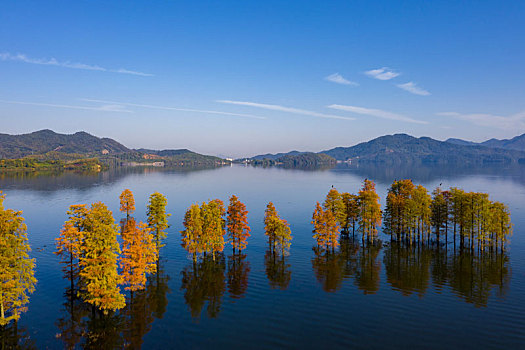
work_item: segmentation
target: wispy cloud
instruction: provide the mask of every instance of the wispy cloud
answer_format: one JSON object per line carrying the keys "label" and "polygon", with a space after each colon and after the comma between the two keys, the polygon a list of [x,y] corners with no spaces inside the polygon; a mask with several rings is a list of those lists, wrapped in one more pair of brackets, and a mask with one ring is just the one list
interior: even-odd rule
{"label": "wispy cloud", "polygon": [[236,113],[219,111],[211,110],[206,110],[185,108],[173,107],[153,105],[143,104],[139,104],[123,102],[108,101],[104,100],[90,99],[80,99],[87,102],[116,104],[125,106],[159,110],[176,111],[188,112],[197,113],[211,114],[220,115],[231,116],[256,119],[266,119],[265,117],[248,114]]}
{"label": "wispy cloud", "polygon": [[418,87],[416,83],[412,82],[407,82],[409,83],[400,84],[396,85],[396,86],[413,94],[424,96],[426,96],[430,95],[430,92],[422,88]]}
{"label": "wispy cloud", "polygon": [[77,63],[66,61],[59,61],[54,58],[47,59],[37,58],[33,58],[26,56],[28,55],[17,53],[19,54],[14,55],[10,53],[0,53],[0,60],[5,61],[15,61],[27,63],[31,64],[44,65],[54,66],[67,68],[74,69],[87,70],[109,72],[117,73],[122,74],[128,74],[142,76],[153,76],[153,74],[150,74],[126,69],[122,68],[116,69],[109,69],[96,65],[92,65],[81,63]]}
{"label": "wispy cloud", "polygon": [[12,101],[0,100],[0,103],[16,104],[21,105],[40,106],[45,107],[60,108],[69,109],[86,110],[108,112],[131,113],[133,113],[133,111],[126,109],[123,105],[117,104],[109,104],[95,107],[89,106],[70,105],[54,104],[42,103],[19,101]]}
{"label": "wispy cloud", "polygon": [[328,108],[345,111],[362,115],[372,116],[380,118],[400,121],[421,124],[427,124],[427,122],[410,118],[410,117],[395,113],[378,109],[373,109],[361,107],[354,106],[333,104],[334,105],[327,106]]}
{"label": "wispy cloud", "polygon": [[364,73],[370,77],[381,80],[389,80],[394,78],[400,75],[400,73],[394,71],[387,67],[382,67],[384,68],[375,69],[367,71]]}
{"label": "wispy cloud", "polygon": [[455,118],[469,122],[473,124],[486,127],[495,128],[506,130],[525,130],[525,111],[523,111],[509,116],[503,116],[481,113],[467,114],[463,114],[456,112],[444,112],[436,113],[436,115]]}
{"label": "wispy cloud", "polygon": [[238,105],[259,108],[269,110],[284,112],[288,113],[304,115],[317,117],[324,118],[328,118],[346,120],[355,120],[355,118],[346,117],[335,115],[320,113],[312,111],[290,107],[288,107],[277,105],[243,101],[221,100],[217,100],[216,102],[227,104]]}
{"label": "wispy cloud", "polygon": [[323,78],[326,80],[335,83],[345,85],[357,86],[360,85],[356,82],[351,81],[346,79],[341,75],[339,73],[335,73]]}

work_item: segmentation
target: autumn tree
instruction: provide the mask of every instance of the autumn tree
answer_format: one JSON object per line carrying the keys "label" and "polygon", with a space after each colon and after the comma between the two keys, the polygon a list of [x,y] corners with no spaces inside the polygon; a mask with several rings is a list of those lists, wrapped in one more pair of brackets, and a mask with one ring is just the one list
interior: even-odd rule
{"label": "autumn tree", "polygon": [[491,210],[492,214],[490,218],[489,229],[492,232],[491,241],[494,242],[497,251],[499,241],[500,246],[500,250],[503,251],[504,245],[508,238],[512,233],[512,225],[510,217],[510,212],[507,206],[500,202],[493,202],[491,205]]}
{"label": "autumn tree", "polygon": [[165,230],[169,227],[168,222],[168,218],[172,214],[167,214],[166,211],[167,200],[165,196],[157,192],[155,192],[150,196],[148,205],[147,206],[147,217],[148,226],[153,229],[155,240],[157,259],[158,260],[160,252],[162,245],[161,241],[167,236]]}
{"label": "autumn tree", "polygon": [[122,244],[122,255],[120,261],[120,265],[122,272],[123,284],[126,285],[125,289],[132,292],[145,289],[147,274],[155,271],[155,264],[156,260],[155,247],[151,230],[146,224],[141,222],[137,226],[136,220],[132,218],[127,221],[122,234],[123,243]]}
{"label": "autumn tree", "polygon": [[418,240],[426,234],[428,242],[431,229],[431,204],[432,200],[426,188],[421,185],[416,185],[408,203],[408,212],[406,213],[407,217],[407,229],[406,236],[411,244],[417,236]]}
{"label": "autumn tree", "polygon": [[29,257],[30,247],[28,243],[27,230],[21,211],[16,211],[9,209],[4,209],[3,203],[5,196],[0,194],[0,326],[4,326],[10,323],[11,320],[17,321],[20,317],[21,313],[27,310],[26,304],[29,302],[29,294],[33,293],[37,281],[34,275],[35,260]]}
{"label": "autumn tree", "polygon": [[409,214],[408,212],[410,203],[415,187],[411,180],[406,179],[404,180],[398,180],[394,181],[388,191],[386,199],[386,206],[383,215],[385,226],[385,233],[390,234],[392,238],[395,235],[399,241],[408,225]]}
{"label": "autumn tree", "polygon": [[277,225],[276,236],[276,246],[277,250],[281,252],[281,256],[284,256],[289,249],[291,245],[292,236],[291,234],[291,230],[287,221],[281,218],[278,227]]}
{"label": "autumn tree", "polygon": [[222,201],[215,199],[201,205],[202,225],[202,238],[200,242],[201,247],[200,250],[205,253],[212,253],[213,260],[215,260],[216,253],[224,251],[225,240],[224,242],[225,226],[225,222],[224,218],[225,212],[224,205]]}
{"label": "autumn tree", "polygon": [[135,211],[135,202],[133,194],[131,190],[127,189],[125,189],[121,194],[119,198],[120,198],[120,211],[126,213],[126,217],[129,218],[129,215]]}
{"label": "autumn tree", "polygon": [[339,226],[336,219],[331,210],[327,210],[322,208],[318,201],[316,207],[312,216],[312,223],[314,227],[314,237],[317,241],[318,246],[323,248],[327,248],[329,247],[333,250],[339,245],[338,241],[339,235]]}
{"label": "autumn tree", "polygon": [[197,254],[203,252],[203,246],[202,242],[203,236],[203,219],[201,209],[198,204],[194,204],[186,211],[183,224],[186,230],[180,231],[182,239],[182,246],[188,253],[192,254],[194,262],[195,260],[196,262]]}
{"label": "autumn tree", "polygon": [[85,205],[71,205],[67,213],[69,217],[60,233],[59,237],[55,239],[56,247],[55,254],[59,256],[63,265],[64,265],[63,270],[70,282],[70,292],[74,293],[75,280],[78,278],[78,260],[81,253],[84,225],[84,221],[88,211]]}
{"label": "autumn tree", "polygon": [[103,203],[97,202],[92,204],[83,221],[82,226],[84,227],[82,244],[79,259],[80,272],[79,273],[82,286],[81,295],[84,301],[100,309],[106,313],[110,310],[122,309],[125,305],[125,300],[118,287],[122,280],[117,271],[117,260],[120,249],[117,239],[118,232],[116,224],[111,212]]}
{"label": "autumn tree", "polygon": [[360,220],[359,224],[363,242],[365,238],[365,235],[367,239],[374,238],[377,234],[377,228],[381,223],[381,212],[379,200],[380,199],[376,192],[374,182],[365,178],[362,189],[359,192],[360,214],[359,216]]}
{"label": "autumn tree", "polygon": [[286,251],[288,250],[291,244],[290,242],[292,238],[291,234],[291,230],[286,220],[280,218],[272,202],[269,202],[266,209],[264,223],[265,221],[265,234],[268,236],[270,252],[274,252],[276,247],[281,253],[284,257]]}
{"label": "autumn tree", "polygon": [[230,198],[230,202],[227,211],[227,225],[229,236],[229,240],[232,244],[234,255],[236,250],[240,252],[246,247],[247,243],[247,239],[250,235],[250,228],[248,224],[247,216],[248,212],[244,203],[240,202],[236,196],[233,194]]}
{"label": "autumn tree", "polygon": [[440,187],[437,187],[432,193],[433,198],[432,199],[431,209],[432,213],[432,225],[434,226],[437,239],[438,243],[439,241],[440,233],[445,227],[448,221],[448,204],[445,196],[443,192]]}
{"label": "autumn tree", "polygon": [[341,194],[333,187],[328,193],[323,204],[323,208],[330,211],[335,218],[340,227],[344,227],[345,225],[346,217],[345,212],[345,208]]}
{"label": "autumn tree", "polygon": [[347,193],[343,193],[341,196],[344,207],[344,219],[342,225],[343,229],[348,233],[350,225],[352,228],[352,234],[356,233],[355,232],[355,226],[358,221],[359,217],[359,197],[353,194]]}
{"label": "autumn tree", "polygon": [[265,229],[265,235],[268,237],[269,249],[272,250],[274,245],[275,239],[275,232],[277,227],[278,221],[278,214],[276,209],[273,203],[269,202],[266,208],[265,213],[264,221]]}

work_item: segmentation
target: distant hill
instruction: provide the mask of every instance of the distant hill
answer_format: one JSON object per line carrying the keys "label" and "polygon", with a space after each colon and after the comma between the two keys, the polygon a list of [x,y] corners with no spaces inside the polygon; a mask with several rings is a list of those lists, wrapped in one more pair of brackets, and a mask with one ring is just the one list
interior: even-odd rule
{"label": "distant hill", "polygon": [[501,140],[495,139],[491,139],[481,143],[482,145],[490,147],[497,148],[511,149],[525,151],[525,134],[523,134],[510,139],[505,139]]}
{"label": "distant hill", "polygon": [[479,144],[474,142],[460,139],[454,138],[450,138],[445,141],[446,142],[458,145],[474,146]]}
{"label": "distant hill", "polygon": [[170,150],[130,149],[110,138],[100,138],[82,131],[72,134],[60,134],[50,130],[42,130],[27,134],[17,135],[0,134],[0,159],[17,159],[27,157],[41,161],[56,160],[71,161],[75,159],[95,157],[100,159],[108,164],[114,165],[130,163],[151,163],[155,161],[163,161],[167,166],[174,165],[198,165],[223,163],[221,158],[199,154],[186,149]]}
{"label": "distant hill", "polygon": [[[490,147],[485,144],[496,144],[496,142],[490,140],[483,144],[479,144],[458,139],[450,139],[445,142],[426,137],[417,138],[406,134],[396,134],[378,137],[378,138],[349,147],[338,147],[320,152],[332,157],[338,161],[347,161],[364,163],[368,162],[392,164],[474,164],[501,163],[525,163],[525,151],[521,150]],[[497,144],[504,144],[508,147],[518,147],[524,135],[510,140],[500,140]],[[274,160],[281,159],[287,156],[297,156],[297,154],[308,154],[304,152],[294,151],[287,154],[281,154]],[[251,158],[253,162],[265,158],[269,159],[267,154]]]}
{"label": "distant hill", "polygon": [[271,160],[275,160],[284,156],[294,156],[306,153],[308,152],[305,152],[295,151],[296,150],[285,153],[269,154],[258,155],[251,158],[249,159],[261,160],[266,159]]}
{"label": "distant hill", "polygon": [[0,134],[0,158],[8,159],[21,158],[30,155],[45,154],[49,152],[58,152],[68,154],[100,154],[105,150],[110,154],[120,154],[130,152],[129,149],[116,141],[109,138],[99,138],[82,131],[70,135],[64,134],[60,134],[50,130],[42,130],[31,133],[19,135]]}
{"label": "distant hill", "polygon": [[525,134],[523,134],[510,139],[506,139],[500,140],[495,138],[479,143],[452,138],[447,139],[446,142],[457,144],[475,146],[484,146],[492,148],[499,148],[513,150],[525,151]]}
{"label": "distant hill", "polygon": [[169,162],[167,163],[172,163],[189,162],[199,164],[206,163],[210,163],[221,162],[222,159],[214,156],[204,155],[191,151],[187,149],[165,150],[138,149],[137,149],[135,151],[140,153],[144,159],[159,159],[164,160]]}
{"label": "distant hill", "polygon": [[416,138],[405,134],[398,134],[379,137],[373,140],[350,147],[340,147],[320,152],[344,161],[349,160],[363,162],[374,162],[398,164],[407,163],[460,163],[464,164],[495,163],[525,163],[525,152],[477,145],[466,145],[440,141],[427,137]]}

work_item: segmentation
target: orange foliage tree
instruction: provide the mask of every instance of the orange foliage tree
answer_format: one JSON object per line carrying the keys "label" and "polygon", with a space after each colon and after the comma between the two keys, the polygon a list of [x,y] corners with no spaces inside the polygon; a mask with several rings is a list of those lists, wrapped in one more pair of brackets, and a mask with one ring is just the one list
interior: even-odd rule
{"label": "orange foliage tree", "polygon": [[234,254],[236,250],[241,251],[246,247],[247,243],[247,239],[250,235],[250,228],[248,224],[247,216],[248,212],[244,203],[240,202],[236,196],[232,195],[230,198],[230,201],[227,212],[227,224],[229,235],[229,239],[232,245]]}
{"label": "orange foliage tree", "polygon": [[329,248],[335,249],[339,245],[338,241],[339,235],[339,227],[336,216],[332,212],[330,209],[324,209],[317,201],[316,207],[312,216],[312,220],[311,222],[314,226],[314,236],[313,236],[316,240],[319,247],[326,248],[331,247]]}
{"label": "orange foliage tree", "polygon": [[119,198],[120,198],[120,210],[121,212],[125,212],[128,218],[131,212],[132,214],[135,210],[135,202],[133,194],[131,190],[127,189],[125,189],[121,194]]}
{"label": "orange foliage tree", "polygon": [[155,271],[156,267],[156,248],[150,228],[145,224],[141,222],[137,225],[135,219],[131,218],[125,224],[122,234],[123,243],[122,256],[120,260],[120,264],[122,271],[123,284],[126,285],[125,289],[132,292],[144,289],[146,282],[146,275]]}

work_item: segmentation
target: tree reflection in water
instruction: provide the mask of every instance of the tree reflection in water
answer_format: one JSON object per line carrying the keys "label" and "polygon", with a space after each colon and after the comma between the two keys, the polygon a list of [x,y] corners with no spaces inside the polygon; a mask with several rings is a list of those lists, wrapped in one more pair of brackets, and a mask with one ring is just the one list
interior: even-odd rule
{"label": "tree reflection in water", "polygon": [[228,290],[231,297],[237,299],[243,297],[248,287],[248,277],[250,270],[249,262],[245,261],[246,257],[245,254],[238,253],[228,257]]}
{"label": "tree reflection in water", "polygon": [[[392,241],[384,244],[377,240],[361,245],[357,238],[342,236],[340,240],[340,247],[334,251],[315,247],[312,265],[316,278],[325,292],[337,292],[342,286],[345,279],[353,279],[353,283],[365,294],[373,294],[379,290],[381,262],[378,258],[383,245],[383,262],[386,272],[386,281],[394,291],[398,291],[407,296],[415,294],[422,298],[431,286],[440,294],[446,287],[461,299],[478,307],[485,307],[493,295],[503,298],[509,288],[511,273],[508,254],[498,249],[479,250],[446,248],[444,244],[413,243]],[[267,275],[270,277],[268,265],[269,257],[268,251],[264,261],[267,265]]]}
{"label": "tree reflection in water", "polygon": [[448,286],[457,297],[478,307],[486,307],[494,289],[498,297],[504,297],[509,287],[510,277],[509,259],[507,253],[498,249],[488,249],[484,251],[467,249],[445,249],[444,244],[415,244],[411,245],[404,242],[393,241],[385,248],[384,261],[386,269],[387,280],[394,290],[398,290],[405,295],[416,293],[422,297],[428,288],[431,282],[437,292]]}
{"label": "tree reflection in water", "polygon": [[365,242],[363,247],[354,237],[341,236],[339,249],[335,250],[320,248],[316,246],[313,249],[315,256],[312,260],[312,265],[315,274],[318,281],[326,292],[335,292],[342,287],[343,280],[353,278],[356,286],[366,294],[373,294],[379,289],[380,275],[380,263],[377,258],[381,249],[382,244],[380,240],[376,240]]}
{"label": "tree reflection in water", "polygon": [[165,274],[161,262],[157,274],[148,276],[145,290],[133,292],[133,295],[129,294],[126,303],[126,307],[118,312],[104,314],[90,305],[83,302],[68,288],[65,293],[66,300],[63,305],[62,313],[56,324],[59,330],[56,337],[62,340],[64,349],[74,349],[79,346],[86,349],[111,349],[118,348],[139,349],[142,345],[144,335],[151,330],[153,321],[158,318],[162,318],[168,303],[167,294],[171,292],[168,286],[169,276]]}
{"label": "tree reflection in water", "polygon": [[14,321],[4,326],[0,326],[0,349],[19,349],[23,350],[28,349],[37,349],[26,328],[20,328],[17,321]]}
{"label": "tree reflection in water", "polygon": [[266,274],[271,288],[276,289],[284,290],[288,288],[291,278],[291,265],[287,261],[287,257],[281,255],[276,253],[275,250],[266,250],[265,257],[264,261]]}
{"label": "tree reflection in water", "polygon": [[200,316],[205,303],[207,302],[207,313],[208,317],[213,318],[217,317],[220,311],[221,299],[226,289],[225,276],[225,263],[224,254],[215,254],[215,261],[211,255],[204,256],[185,267],[182,273],[182,284],[181,289],[185,290],[184,295],[185,301],[194,320],[198,320]]}

